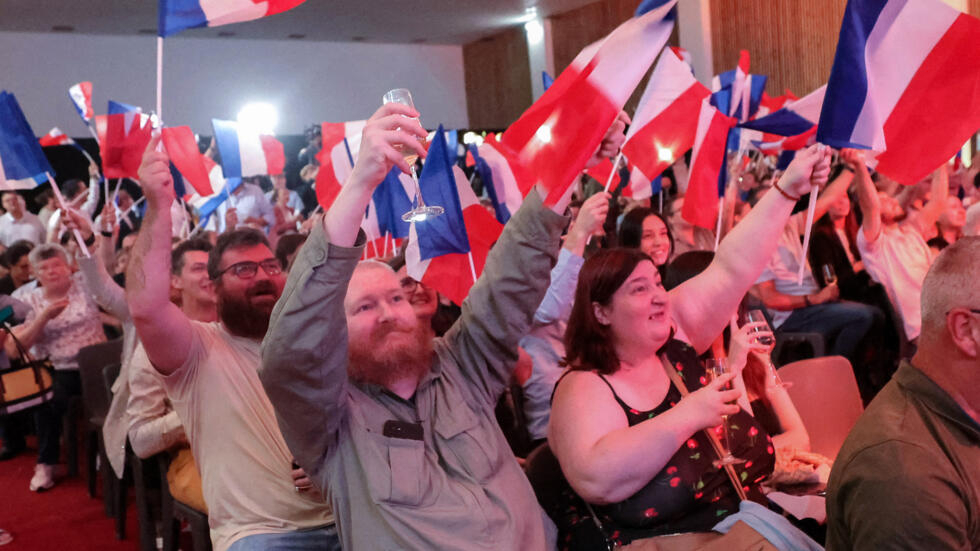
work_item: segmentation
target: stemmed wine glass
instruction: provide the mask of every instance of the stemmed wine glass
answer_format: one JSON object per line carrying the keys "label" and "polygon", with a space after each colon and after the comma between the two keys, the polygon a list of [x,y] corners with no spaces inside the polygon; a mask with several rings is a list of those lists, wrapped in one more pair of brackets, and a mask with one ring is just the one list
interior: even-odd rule
{"label": "stemmed wine glass", "polygon": [[[760,322],[765,324],[755,329],[754,332],[773,332],[764,313],[759,309],[753,309],[746,312],[746,320],[751,323]],[[793,384],[784,382],[778,374],[776,369],[771,360],[771,357],[767,355],[766,370],[769,385],[788,388]],[[775,338],[771,335],[758,337],[759,344],[769,347],[769,353],[771,353],[775,345]]]}
{"label": "stemmed wine glass", "polygon": [[[415,166],[418,156],[412,149],[398,146],[411,169],[411,174],[415,187],[415,195],[414,208],[404,213],[401,217],[404,222],[420,222],[432,217],[438,216],[444,213],[442,206],[426,205],[421,193]],[[415,109],[411,94],[408,89],[400,88],[391,90],[383,95],[383,104],[398,103]]]}
{"label": "stemmed wine glass", "polygon": [[[716,468],[720,468],[726,465],[744,463],[746,460],[733,456],[731,449],[731,443],[732,441],[728,415],[723,415],[722,420],[721,431],[718,433],[721,450],[719,459],[714,460],[712,464]],[[731,369],[726,358],[709,358],[706,362],[706,376],[709,381],[714,380],[730,373]],[[726,390],[731,388],[731,382],[726,386]]]}

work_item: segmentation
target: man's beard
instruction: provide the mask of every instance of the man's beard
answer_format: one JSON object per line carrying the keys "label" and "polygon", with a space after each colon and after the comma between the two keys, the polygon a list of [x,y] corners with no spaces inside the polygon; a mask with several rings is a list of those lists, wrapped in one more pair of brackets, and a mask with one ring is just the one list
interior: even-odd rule
{"label": "man's beard", "polygon": [[376,328],[365,342],[350,342],[348,347],[349,359],[348,375],[354,381],[388,387],[393,383],[408,378],[418,380],[431,369],[433,349],[431,337],[421,323],[413,328],[393,323]]}
{"label": "man's beard", "polygon": [[268,293],[278,297],[278,290],[272,282],[267,280],[257,282],[246,290],[244,297],[228,294],[218,290],[218,313],[221,320],[231,333],[237,336],[254,339],[262,339],[267,332],[274,303],[256,305],[249,300],[259,294]]}

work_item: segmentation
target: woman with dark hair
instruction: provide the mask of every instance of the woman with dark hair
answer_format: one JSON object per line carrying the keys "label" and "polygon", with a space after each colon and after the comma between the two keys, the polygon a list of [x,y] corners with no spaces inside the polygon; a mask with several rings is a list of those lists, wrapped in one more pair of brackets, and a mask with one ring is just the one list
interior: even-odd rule
{"label": "woman with dark hair", "polygon": [[[627,541],[676,532],[705,532],[739,509],[741,495],[765,503],[758,484],[772,472],[775,452],[767,434],[751,416],[734,404],[740,392],[725,388],[735,375],[730,373],[710,382],[696,356],[708,348],[728,323],[739,302],[768,262],[797,199],[827,181],[830,154],[815,147],[800,152],[777,185],[779,193],[767,194],[721,243],[715,259],[704,272],[667,293],[652,259],[641,251],[626,249],[601,250],[583,265],[565,339],[569,371],[555,388],[548,440],[573,490],[587,502],[598,505],[598,514],[609,526],[605,538]],[[714,438],[706,430],[721,425],[723,416],[728,416],[732,427],[731,451],[746,462],[733,467],[735,472],[714,467]],[[573,539],[592,522],[586,514],[560,528]]]}
{"label": "woman with dark hair", "polygon": [[638,249],[651,258],[663,275],[663,269],[673,252],[674,246],[673,237],[668,223],[654,209],[646,207],[640,207],[629,211],[624,217],[619,230],[619,246]]}

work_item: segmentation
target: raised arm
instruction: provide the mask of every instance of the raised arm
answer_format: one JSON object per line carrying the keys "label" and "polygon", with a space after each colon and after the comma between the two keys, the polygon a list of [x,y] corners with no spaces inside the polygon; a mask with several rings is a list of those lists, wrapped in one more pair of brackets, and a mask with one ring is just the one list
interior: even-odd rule
{"label": "raised arm", "polygon": [[849,168],[843,171],[832,181],[827,186],[819,195],[817,201],[813,220],[817,221],[825,214],[833,202],[843,195],[846,194],[854,177],[854,173]]}
{"label": "raised arm", "polygon": [[878,238],[882,229],[881,214],[881,207],[877,191],[871,178],[864,161],[864,156],[862,152],[851,149],[846,149],[841,152],[844,159],[856,174],[856,189],[858,201],[863,217],[861,229],[868,244],[873,244]]}
{"label": "raised arm", "polygon": [[139,177],[147,202],[146,214],[132,251],[127,271],[127,300],[134,324],[151,362],[158,371],[165,375],[172,373],[184,364],[191,346],[193,332],[190,321],[180,309],[170,301],[170,258],[172,234],[170,208],[175,197],[168,156],[164,152],[156,150],[160,140],[159,133],[152,138],[145,151],[139,171]]}
{"label": "raised arm", "polygon": [[349,179],[327,213],[323,224],[316,224],[294,261],[284,291],[272,314],[268,331],[262,345],[262,362],[259,377],[276,411],[278,423],[287,444],[298,462],[323,489],[326,481],[325,462],[345,415],[343,398],[347,379],[347,329],[344,302],[350,278],[360,258],[363,241],[355,248],[362,218],[373,191],[395,164],[407,172],[409,167],[395,146],[412,148],[422,156],[426,153],[417,139],[426,133],[417,122],[405,117],[417,117],[417,113],[402,105],[388,104],[377,111],[365,126],[359,158]]}
{"label": "raised arm", "polygon": [[[110,314],[120,321],[129,319],[130,315],[124,289],[117,284],[107,272],[103,259],[102,250],[111,246],[107,239],[100,236],[96,242],[98,249],[93,255],[86,257],[80,255],[77,259],[80,269],[85,279],[88,288],[94,296],[96,303]],[[83,239],[87,241],[93,237],[93,230],[87,218],[82,214],[73,210],[68,210],[66,218],[66,225],[69,231],[78,229],[82,235]]]}
{"label": "raised arm", "polygon": [[[766,194],[742,221],[736,225],[721,243],[713,261],[705,271],[670,292],[674,319],[695,349],[700,353],[707,349],[716,336],[720,334],[745,293],[758,277],[776,249],[779,238],[795,203],[778,190],[773,190]],[[800,152],[776,185],[787,194],[798,198],[825,182],[829,172],[829,150],[820,150],[816,145]]]}

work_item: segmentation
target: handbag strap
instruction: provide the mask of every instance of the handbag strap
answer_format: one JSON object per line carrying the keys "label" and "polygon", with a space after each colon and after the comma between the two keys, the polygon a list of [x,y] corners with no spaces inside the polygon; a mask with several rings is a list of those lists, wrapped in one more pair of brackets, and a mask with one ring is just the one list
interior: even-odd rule
{"label": "handbag strap", "polygon": [[[673,384],[678,390],[682,397],[687,397],[690,393],[677,369],[667,358],[665,354],[661,354],[660,359],[668,376]],[[723,467],[737,494],[742,501],[747,500],[747,495],[739,480],[736,472],[731,464],[725,464]],[[714,451],[719,458],[723,457],[723,449],[720,442],[714,432],[704,428],[702,432],[706,435]]]}

